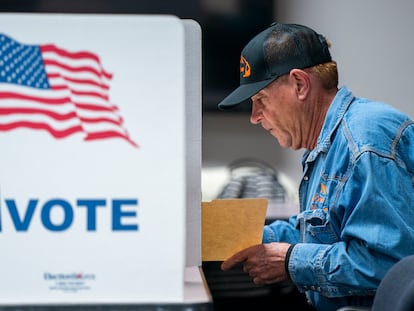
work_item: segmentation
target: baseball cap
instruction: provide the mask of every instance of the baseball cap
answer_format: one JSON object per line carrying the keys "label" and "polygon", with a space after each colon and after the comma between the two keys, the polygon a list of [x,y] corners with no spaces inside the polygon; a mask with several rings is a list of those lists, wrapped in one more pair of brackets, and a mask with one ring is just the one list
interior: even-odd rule
{"label": "baseball cap", "polygon": [[305,25],[293,24],[274,23],[269,27],[254,37],[242,50],[240,60],[240,85],[217,105],[219,109],[224,110],[235,107],[257,93],[279,77],[290,72],[293,68],[301,69],[331,61],[331,56],[326,38]]}

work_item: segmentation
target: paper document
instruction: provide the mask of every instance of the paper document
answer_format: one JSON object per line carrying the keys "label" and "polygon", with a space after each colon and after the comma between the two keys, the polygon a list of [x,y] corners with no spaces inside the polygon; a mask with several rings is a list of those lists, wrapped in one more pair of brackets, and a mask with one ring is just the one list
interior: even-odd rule
{"label": "paper document", "polygon": [[208,202],[202,202],[202,261],[223,261],[235,253],[245,248],[262,242],[262,236],[268,202],[265,198],[255,199],[257,198],[250,198],[246,199],[219,199]]}

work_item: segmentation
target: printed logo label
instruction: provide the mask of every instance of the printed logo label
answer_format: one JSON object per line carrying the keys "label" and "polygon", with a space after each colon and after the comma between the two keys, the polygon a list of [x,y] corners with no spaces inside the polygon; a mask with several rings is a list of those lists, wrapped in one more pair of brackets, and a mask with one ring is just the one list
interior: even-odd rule
{"label": "printed logo label", "polygon": [[60,291],[70,293],[75,293],[81,291],[87,291],[91,289],[91,284],[95,279],[95,275],[91,273],[55,273],[45,272],[43,276],[44,281],[50,284],[48,288],[52,291]]}

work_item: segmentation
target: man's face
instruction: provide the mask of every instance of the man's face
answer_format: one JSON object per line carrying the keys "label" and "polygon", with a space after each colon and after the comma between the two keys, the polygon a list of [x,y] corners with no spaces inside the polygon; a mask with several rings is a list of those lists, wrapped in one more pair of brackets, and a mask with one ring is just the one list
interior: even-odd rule
{"label": "man's face", "polygon": [[285,148],[300,149],[302,140],[301,133],[301,118],[303,111],[297,97],[294,81],[288,77],[283,77],[278,79],[252,97],[252,108],[250,121],[254,124],[261,124],[264,129],[277,139],[279,144]]}

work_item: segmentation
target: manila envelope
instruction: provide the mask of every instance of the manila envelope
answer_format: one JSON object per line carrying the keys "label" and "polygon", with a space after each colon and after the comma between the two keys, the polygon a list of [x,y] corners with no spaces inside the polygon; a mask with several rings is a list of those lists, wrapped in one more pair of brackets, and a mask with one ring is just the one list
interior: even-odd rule
{"label": "manila envelope", "polygon": [[246,199],[217,199],[210,202],[202,202],[202,261],[223,261],[244,248],[261,243],[268,202],[265,198],[250,198]]}

